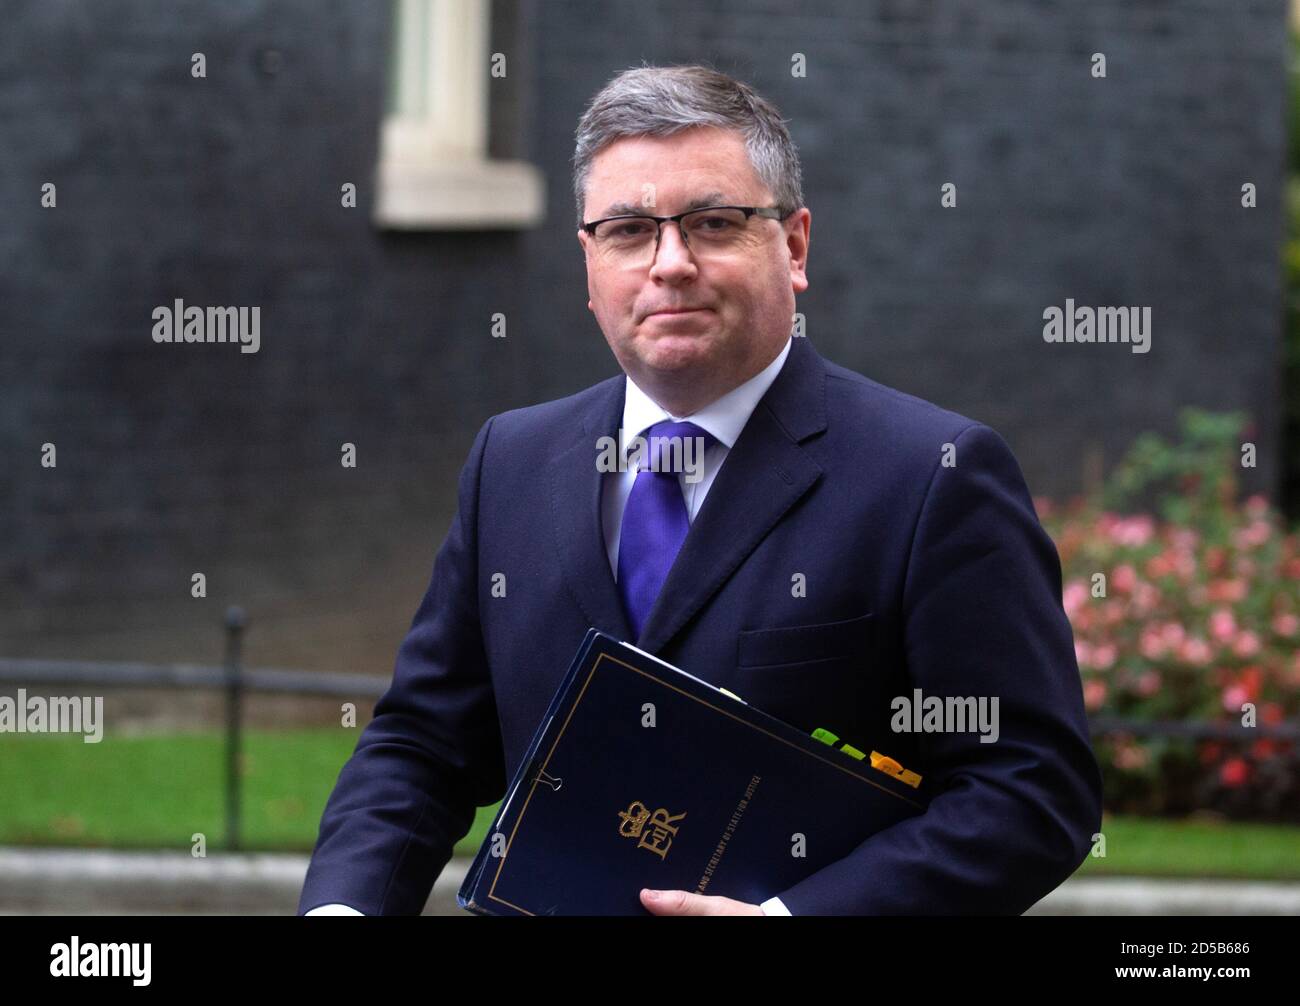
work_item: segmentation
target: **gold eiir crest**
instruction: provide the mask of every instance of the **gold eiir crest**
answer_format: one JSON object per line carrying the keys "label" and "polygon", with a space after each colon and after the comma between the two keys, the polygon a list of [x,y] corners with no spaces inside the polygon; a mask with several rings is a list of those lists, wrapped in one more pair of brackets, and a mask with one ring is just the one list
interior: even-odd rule
{"label": "gold eiir crest", "polygon": [[670,815],[666,809],[660,808],[651,813],[645,805],[639,801],[633,801],[626,810],[617,812],[621,822],[619,828],[620,836],[631,838],[639,838],[638,848],[647,848],[664,859],[678,828],[674,823],[682,820],[686,816],[685,812],[674,816]]}

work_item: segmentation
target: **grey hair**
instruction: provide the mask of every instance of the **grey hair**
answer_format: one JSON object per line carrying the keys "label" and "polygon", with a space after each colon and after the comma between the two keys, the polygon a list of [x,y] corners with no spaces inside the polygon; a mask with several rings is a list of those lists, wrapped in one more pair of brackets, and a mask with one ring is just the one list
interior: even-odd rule
{"label": "grey hair", "polygon": [[783,214],[803,207],[801,168],[796,148],[777,108],[746,84],[707,66],[697,64],[663,67],[646,65],[628,69],[615,76],[594,96],[576,128],[573,183],[578,225],[583,223],[587,182],[595,155],[608,144],[623,137],[645,135],[666,136],[695,126],[713,126],[741,131],[748,157],[758,177],[768,186]]}

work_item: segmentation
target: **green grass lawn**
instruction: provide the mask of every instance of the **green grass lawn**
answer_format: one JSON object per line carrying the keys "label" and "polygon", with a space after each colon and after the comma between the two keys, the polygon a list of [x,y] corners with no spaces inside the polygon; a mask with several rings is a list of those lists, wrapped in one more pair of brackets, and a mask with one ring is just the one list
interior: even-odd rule
{"label": "green grass lawn", "polygon": [[[100,744],[85,744],[80,736],[0,734],[0,844],[189,849],[193,833],[205,834],[210,852],[220,850],[224,844],[223,741],[218,731],[150,736],[106,736]],[[1300,880],[1300,827],[1107,816],[1104,824],[1107,857],[1087,860],[1080,869],[1081,875],[1155,875]],[[340,769],[355,746],[358,730],[327,729],[245,733],[243,848],[274,851],[309,850],[314,843],[321,813]],[[457,855],[472,855],[481,844],[496,808],[480,808],[471,833],[456,846]]]}
{"label": "green grass lawn", "polygon": [[[79,735],[0,735],[0,844],[92,846],[122,848],[190,848],[192,834],[204,833],[210,851],[224,848],[226,828],[224,802],[225,754],[223,733],[215,730],[143,736],[106,735],[99,744],[86,744]],[[360,730],[326,729],[245,732],[241,838],[243,848],[270,851],[311,850],[322,812],[340,769],[356,745]],[[491,823],[492,809],[480,809],[472,832],[456,847],[457,854],[473,855]]]}

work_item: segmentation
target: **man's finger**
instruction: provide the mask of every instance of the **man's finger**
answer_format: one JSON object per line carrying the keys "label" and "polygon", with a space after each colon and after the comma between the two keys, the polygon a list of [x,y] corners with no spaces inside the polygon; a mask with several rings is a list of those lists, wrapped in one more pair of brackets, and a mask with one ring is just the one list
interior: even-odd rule
{"label": "man's finger", "polygon": [[652,891],[644,888],[641,894],[642,904],[655,915],[716,915],[729,914],[724,903],[732,900],[714,896],[705,896],[681,890]]}

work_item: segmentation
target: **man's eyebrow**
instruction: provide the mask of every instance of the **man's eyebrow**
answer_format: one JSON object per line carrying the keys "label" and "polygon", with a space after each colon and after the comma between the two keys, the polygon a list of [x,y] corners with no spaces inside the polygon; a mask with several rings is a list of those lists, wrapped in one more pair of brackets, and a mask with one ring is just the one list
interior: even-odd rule
{"label": "man's eyebrow", "polygon": [[[726,204],[726,198],[723,193],[715,191],[695,197],[688,201],[683,208],[683,211],[705,207]],[[602,216],[605,217],[628,214],[638,214],[651,213],[649,209],[630,202],[616,202],[607,207]]]}

